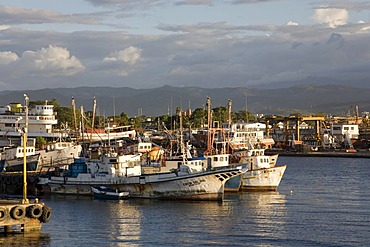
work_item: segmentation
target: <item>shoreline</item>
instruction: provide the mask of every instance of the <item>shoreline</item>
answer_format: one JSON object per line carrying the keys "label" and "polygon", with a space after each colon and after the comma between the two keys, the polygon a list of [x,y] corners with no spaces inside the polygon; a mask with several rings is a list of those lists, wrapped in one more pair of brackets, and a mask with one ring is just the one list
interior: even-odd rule
{"label": "shoreline", "polygon": [[279,154],[279,156],[283,156],[304,157],[330,157],[351,158],[369,158],[370,160],[370,151],[347,152],[343,151],[327,151],[307,152],[296,152],[281,150],[266,150],[266,154],[268,155]]}

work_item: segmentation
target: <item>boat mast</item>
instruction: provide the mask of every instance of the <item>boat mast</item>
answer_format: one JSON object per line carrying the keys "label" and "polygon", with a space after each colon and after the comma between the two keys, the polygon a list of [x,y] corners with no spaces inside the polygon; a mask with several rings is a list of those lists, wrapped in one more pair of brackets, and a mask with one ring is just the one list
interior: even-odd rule
{"label": "boat mast", "polygon": [[210,98],[208,95],[206,104],[207,106],[207,125],[208,129],[207,134],[207,151],[210,155],[211,153],[211,147],[212,143],[211,138],[212,125],[211,120],[212,119],[211,114],[211,103]]}
{"label": "boat mast", "polygon": [[226,140],[227,140],[226,144],[227,146],[227,150],[229,150],[230,142],[229,144],[230,138],[231,129],[232,117],[232,100],[229,99],[228,102],[228,128]]}
{"label": "boat mast", "polygon": [[23,198],[22,203],[24,204],[29,203],[29,200],[27,198],[27,156],[26,152],[27,148],[27,142],[28,122],[28,107],[29,99],[27,95],[25,94],[24,93],[25,101],[25,126],[23,130]]}
{"label": "boat mast", "polygon": [[183,134],[182,117],[182,111],[180,108],[179,114],[180,120],[179,118],[180,122],[180,144],[182,156],[183,164],[185,164],[185,154],[186,156],[185,152],[186,152],[184,145]]}
{"label": "boat mast", "polygon": [[92,137],[94,130],[95,117],[96,111],[96,97],[94,97],[93,104],[93,111],[92,122],[90,140],[90,145],[92,142]]}
{"label": "boat mast", "polygon": [[77,121],[76,110],[74,97],[72,97],[72,108],[74,119],[75,134],[76,138],[76,142],[80,141],[79,140],[79,136],[78,132]]}
{"label": "boat mast", "polygon": [[81,130],[82,140],[82,144],[84,144],[84,112],[82,104],[80,108],[81,118]]}

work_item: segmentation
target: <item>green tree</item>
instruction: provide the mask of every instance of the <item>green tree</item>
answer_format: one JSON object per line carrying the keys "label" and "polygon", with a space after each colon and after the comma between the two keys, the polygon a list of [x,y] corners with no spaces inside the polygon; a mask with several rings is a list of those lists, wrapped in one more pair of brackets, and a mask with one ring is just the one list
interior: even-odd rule
{"label": "green tree", "polygon": [[251,112],[243,110],[240,110],[234,114],[232,114],[233,122],[256,122],[256,118],[255,117]]}
{"label": "green tree", "polygon": [[146,117],[142,115],[140,116],[131,117],[129,120],[130,125],[131,125],[136,129],[141,129],[142,127],[142,123],[145,118]]}
{"label": "green tree", "polygon": [[71,108],[69,107],[60,106],[55,110],[57,113],[56,118],[58,122],[58,123],[57,127],[60,128],[63,126],[74,126],[74,116]]}
{"label": "green tree", "polygon": [[199,128],[203,126],[207,121],[207,113],[205,109],[201,108],[196,108],[192,113],[189,120],[191,123],[192,124],[192,128]]}
{"label": "green tree", "polygon": [[213,122],[216,121],[218,121],[221,126],[223,123],[227,123],[228,117],[228,112],[226,107],[222,106],[211,109],[213,110],[212,111],[212,118]]}
{"label": "green tree", "polygon": [[119,123],[121,126],[125,126],[130,124],[129,117],[126,113],[122,112],[119,117]]}
{"label": "green tree", "polygon": [[39,136],[36,138],[36,146],[40,149],[44,149],[44,145],[47,143],[45,139],[43,137]]}

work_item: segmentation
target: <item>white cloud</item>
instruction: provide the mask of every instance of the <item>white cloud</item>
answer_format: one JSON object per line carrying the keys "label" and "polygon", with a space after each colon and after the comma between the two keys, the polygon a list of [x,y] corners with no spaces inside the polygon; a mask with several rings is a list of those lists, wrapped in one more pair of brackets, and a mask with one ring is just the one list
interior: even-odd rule
{"label": "white cloud", "polygon": [[0,32],[2,30],[6,30],[10,28],[8,25],[0,25]]}
{"label": "white cloud", "polygon": [[7,51],[3,52],[0,52],[0,65],[8,64],[17,60],[18,60],[18,55],[15,53]]}
{"label": "white cloud", "polygon": [[127,48],[126,49],[114,52],[108,56],[106,57],[105,57],[103,61],[108,62],[124,62],[124,63],[133,65],[137,63],[140,60],[141,56],[142,49],[140,49],[136,47],[131,46]]}
{"label": "white cloud", "polygon": [[26,70],[33,72],[31,73],[40,74],[44,76],[68,76],[73,75],[84,70],[84,66],[81,63],[75,56],[71,56],[70,52],[65,48],[49,45],[49,47],[40,49],[39,51],[25,51],[19,60],[19,63],[24,66]]}
{"label": "white cloud", "polygon": [[287,24],[287,26],[298,26],[299,24],[299,23],[291,21],[290,20]]}
{"label": "white cloud", "polygon": [[348,17],[348,12],[346,9],[332,8],[318,8],[317,10],[316,8],[313,18],[314,20],[321,24],[327,24],[329,27],[334,28],[338,26],[344,25],[347,24],[349,16]]}

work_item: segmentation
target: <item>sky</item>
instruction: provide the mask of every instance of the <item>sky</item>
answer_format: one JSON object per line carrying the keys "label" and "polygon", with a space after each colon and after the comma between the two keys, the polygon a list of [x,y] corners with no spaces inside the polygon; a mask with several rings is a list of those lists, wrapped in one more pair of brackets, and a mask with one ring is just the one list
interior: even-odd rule
{"label": "sky", "polygon": [[165,85],[180,87],[194,86],[206,88],[243,87],[280,83],[286,81],[296,82],[314,77],[348,81],[349,86],[353,78],[366,80],[370,79],[370,2],[363,0],[334,0],[330,1],[306,0],[113,0],[1,0],[0,8],[0,91],[88,86],[127,87],[140,89],[161,87]]}

